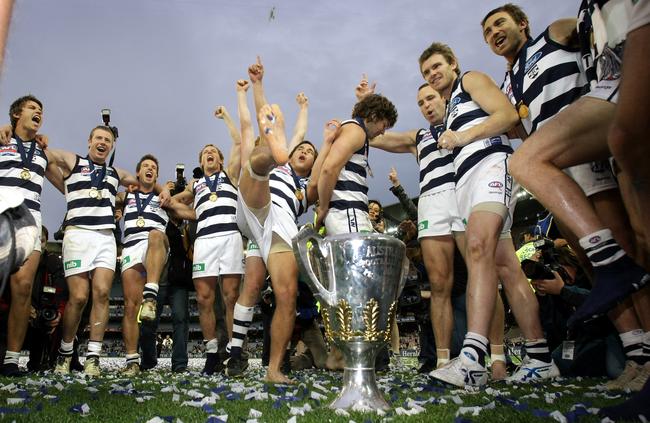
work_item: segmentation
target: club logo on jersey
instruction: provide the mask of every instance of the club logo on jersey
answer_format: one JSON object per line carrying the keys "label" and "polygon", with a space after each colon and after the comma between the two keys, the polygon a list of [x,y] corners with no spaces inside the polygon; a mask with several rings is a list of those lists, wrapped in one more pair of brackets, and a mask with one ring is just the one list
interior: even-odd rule
{"label": "club logo on jersey", "polygon": [[525,65],[524,72],[528,73],[530,69],[534,66],[541,57],[543,52],[539,51],[536,53],[527,60]]}
{"label": "club logo on jersey", "polygon": [[10,145],[6,146],[0,147],[0,156],[12,156],[18,154],[16,147],[12,145]]}
{"label": "club logo on jersey", "polygon": [[527,73],[527,77],[532,80],[533,80],[537,77],[539,73],[539,69],[538,65],[536,65]]}

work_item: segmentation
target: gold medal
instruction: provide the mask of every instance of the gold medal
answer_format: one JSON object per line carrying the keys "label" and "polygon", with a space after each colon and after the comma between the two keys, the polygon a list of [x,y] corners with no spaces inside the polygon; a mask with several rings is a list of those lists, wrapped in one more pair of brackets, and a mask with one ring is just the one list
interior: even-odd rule
{"label": "gold medal", "polygon": [[22,168],[24,169],[20,172],[20,175],[21,179],[26,180],[27,180],[31,179],[31,175],[30,171],[26,168]]}
{"label": "gold medal", "polygon": [[99,198],[99,191],[96,189],[98,188],[92,187],[89,193],[90,198],[96,199]]}
{"label": "gold medal", "polygon": [[215,193],[211,193],[209,197],[209,200],[213,202],[216,202],[217,200],[217,194]]}
{"label": "gold medal", "polygon": [[145,222],[144,218],[140,217],[139,216],[136,222],[136,226],[141,228],[145,226]]}
{"label": "gold medal", "polygon": [[302,201],[304,198],[303,191],[301,189],[297,189],[295,192],[295,195],[298,201]]}
{"label": "gold medal", "polygon": [[522,102],[524,101],[520,101],[518,104],[517,109],[519,116],[521,119],[525,119],[528,118],[529,114],[529,108]]}

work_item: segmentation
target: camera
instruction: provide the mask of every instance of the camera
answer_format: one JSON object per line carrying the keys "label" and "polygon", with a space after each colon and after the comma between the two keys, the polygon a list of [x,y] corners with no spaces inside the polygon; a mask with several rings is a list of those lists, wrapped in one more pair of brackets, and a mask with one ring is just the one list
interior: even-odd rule
{"label": "camera", "polygon": [[533,242],[533,246],[542,253],[539,261],[527,259],[521,262],[521,267],[527,278],[532,280],[541,279],[554,279],[555,277],[552,271],[556,271],[561,276],[563,280],[567,279],[567,272],[558,260],[558,254],[555,249],[553,241],[547,238],[543,238]]}
{"label": "camera", "polygon": [[113,134],[115,139],[119,138],[118,137],[118,128],[115,126],[110,126],[110,118],[111,110],[107,108],[101,110],[102,120],[105,126],[111,129],[111,131]]}
{"label": "camera", "polygon": [[186,180],[184,176],[184,171],[185,167],[183,163],[177,163],[175,170],[175,179],[174,188],[172,194],[177,194],[185,190],[187,184]]}
{"label": "camera", "polygon": [[58,311],[55,300],[56,290],[53,286],[44,286],[39,299],[39,307],[37,311],[37,316],[34,325],[36,327],[45,329],[50,327],[50,322],[54,321],[58,316]]}

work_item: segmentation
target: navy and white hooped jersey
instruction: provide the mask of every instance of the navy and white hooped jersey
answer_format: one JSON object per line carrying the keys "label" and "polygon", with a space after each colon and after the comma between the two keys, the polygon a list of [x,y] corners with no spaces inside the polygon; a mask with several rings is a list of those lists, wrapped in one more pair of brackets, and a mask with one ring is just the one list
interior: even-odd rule
{"label": "navy and white hooped jersey", "polygon": [[[463,131],[484,122],[489,116],[471,97],[463,88],[462,80],[466,73],[455,80],[450,98],[447,105],[447,112],[445,122],[445,129],[450,129],[454,131]],[[513,149],[506,134],[474,141],[462,147],[456,147],[453,152],[456,185],[461,182],[464,175],[475,165],[491,154],[499,152],[513,153]]]}
{"label": "navy and white hooped jersey", "polygon": [[[344,210],[352,208],[367,212],[368,210],[368,192],[367,175],[369,168],[368,164],[369,142],[367,135],[364,144],[359,150],[355,151],[349,160],[341,170],[330,200],[330,209]],[[348,124],[358,125],[365,131],[365,127],[361,119],[350,119],[342,122],[342,126]]]}
{"label": "navy and white hooped jersey", "polygon": [[209,177],[210,183],[214,183],[215,178],[217,178],[217,184],[216,191],[217,197],[216,201],[211,201],[210,198],[211,193],[210,188],[206,183],[206,177],[195,180],[193,185],[194,201],[193,205],[197,216],[197,238],[204,237],[208,238],[218,236],[228,235],[239,231],[236,221],[237,195],[237,189],[230,180],[225,172],[222,171]]}
{"label": "navy and white hooped jersey", "polygon": [[[158,195],[154,194],[144,208],[141,215],[138,212],[137,199],[135,193],[127,193],[124,200],[124,232],[123,247],[126,248],[135,245],[140,241],[148,239],[149,232],[152,230],[157,230],[165,233],[166,227],[169,219],[166,211],[160,207],[160,200]],[[139,192],[140,208],[148,197],[150,193],[145,193]],[[138,226],[137,221],[140,216],[144,221],[144,226]]]}
{"label": "navy and white hooped jersey", "polygon": [[635,0],[583,0],[578,13],[578,32],[583,65],[592,88],[601,80],[615,80],[620,78],[624,46]]}
{"label": "navy and white hooped jersey", "polygon": [[520,119],[528,134],[532,133],[557,114],[562,109],[577,99],[586,92],[588,82],[582,66],[579,48],[574,49],[562,45],[550,39],[548,28],[534,40],[530,39],[522,48],[512,66],[512,70],[506,73],[501,89],[508,97],[513,105],[517,106],[521,102],[528,107],[529,113],[527,117]]}
{"label": "navy and white hooped jersey", "polygon": [[[69,176],[65,178],[65,196],[67,204],[67,210],[65,226],[74,226],[82,228],[95,230],[115,228],[114,210],[115,206],[115,198],[119,184],[119,175],[114,167],[106,165],[106,172],[103,179],[100,183],[101,188],[100,193],[101,198],[92,198],[90,193],[92,188],[91,177],[92,170],[89,165],[89,158],[77,156],[75,165]],[[94,164],[94,172],[99,175],[102,171],[103,165]]]}
{"label": "navy and white hooped jersey", "polygon": [[455,188],[454,175],[453,155],[448,150],[438,149],[437,139],[444,130],[444,124],[439,124],[426,129],[420,129],[416,135],[416,144],[419,167],[420,167],[419,179],[420,183],[420,196],[428,195]]}
{"label": "navy and white hooped jersey", "polygon": [[21,141],[27,154],[35,144],[34,153],[31,161],[27,167],[30,172],[30,179],[24,179],[20,177],[25,167],[23,163],[22,158],[17,146],[18,141],[14,136],[8,145],[0,146],[0,190],[11,190],[12,193],[18,192],[25,198],[25,204],[32,214],[37,223],[41,223],[41,208],[40,199],[46,170],[48,162],[45,152],[41,148],[35,141]]}
{"label": "navy and white hooped jersey", "polygon": [[269,175],[269,183],[271,198],[272,202],[291,215],[296,223],[299,216],[307,211],[307,202],[306,187],[310,177],[301,177],[297,175],[291,166],[287,164],[274,168]]}

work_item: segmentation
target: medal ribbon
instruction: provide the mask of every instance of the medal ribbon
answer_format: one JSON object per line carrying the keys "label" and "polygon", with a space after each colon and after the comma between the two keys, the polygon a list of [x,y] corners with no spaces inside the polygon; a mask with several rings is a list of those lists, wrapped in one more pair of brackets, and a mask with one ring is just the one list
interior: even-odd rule
{"label": "medal ribbon", "polygon": [[216,194],[216,193],[218,186],[218,179],[219,175],[218,173],[213,175],[214,177],[214,181],[210,181],[210,177],[206,176],[204,176],[204,180],[205,180],[210,192]]}
{"label": "medal ribbon", "polygon": [[154,192],[149,193],[147,197],[141,202],[140,199],[139,193],[137,190],[135,193],[136,205],[136,206],[138,213],[138,217],[142,216],[144,212],[144,210],[151,201],[154,195]]}
{"label": "medal ribbon", "polygon": [[104,178],[106,174],[106,164],[103,164],[100,173],[95,172],[95,166],[91,159],[87,155],[88,164],[89,169],[90,168],[91,172],[90,176],[91,182],[91,187],[95,188],[99,191],[103,191],[104,182]]}
{"label": "medal ribbon", "polygon": [[31,146],[29,152],[26,151],[23,144],[24,141],[17,136],[15,134],[14,137],[16,140],[17,149],[21,157],[22,162],[24,167],[29,170],[35,153],[36,146],[36,142],[32,140],[33,141],[26,141],[31,143]]}
{"label": "medal ribbon", "polygon": [[517,72],[516,79],[514,73],[511,68],[508,72],[510,79],[511,86],[513,93],[514,97],[518,104],[523,101],[523,78],[526,71],[527,50],[532,41],[529,38],[524,46],[523,46],[518,54],[517,62],[519,65]]}

